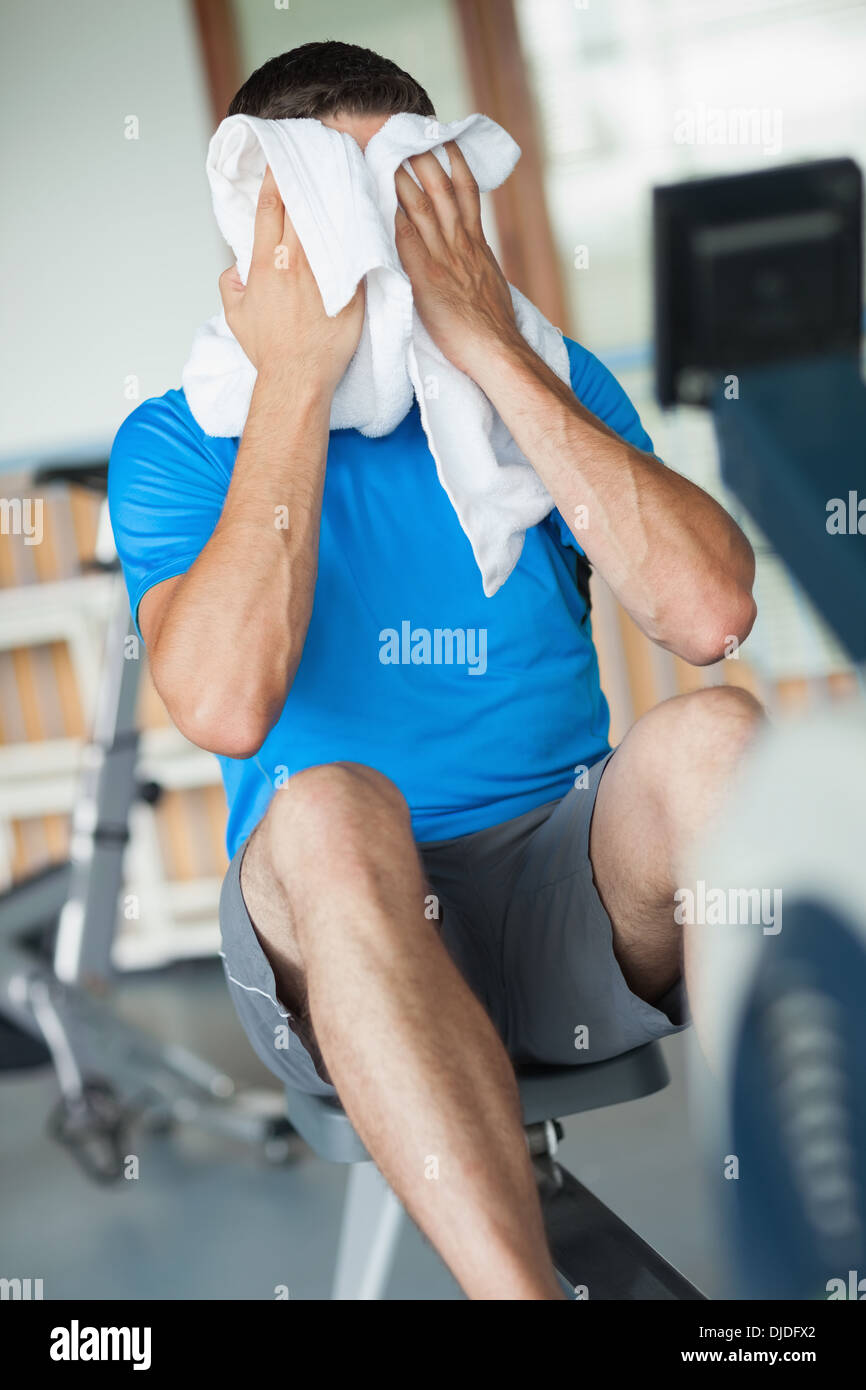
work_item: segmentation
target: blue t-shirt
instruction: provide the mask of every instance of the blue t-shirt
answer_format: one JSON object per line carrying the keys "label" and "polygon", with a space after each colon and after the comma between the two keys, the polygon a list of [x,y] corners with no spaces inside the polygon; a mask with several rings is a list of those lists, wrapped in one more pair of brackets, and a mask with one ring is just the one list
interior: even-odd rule
{"label": "blue t-shirt", "polygon": [[[416,405],[389,436],[370,439],[349,428],[330,432],[314,604],[302,658],[282,713],[257,753],[248,759],[219,758],[229,806],[227,845],[229,855],[245,840],[288,775],[309,766],[347,760],[373,766],[391,779],[407,798],[418,842],[455,837],[497,824],[563,795],[574,783],[576,767],[589,766],[608,751],[608,707],[602,694],[587,608],[576,581],[577,545],[557,511],[528,531],[519,563],[495,596],[486,599],[471,548],[436,474]],[[122,424],[112,448],[109,476],[110,513],[134,616],[149,587],[189,569],[216,527],[232,474],[239,440],[207,437],[194,420],[181,390],[142,403]],[[587,408],[637,448],[653,449],[634,408],[612,374],[587,350],[567,339],[573,390]]]}

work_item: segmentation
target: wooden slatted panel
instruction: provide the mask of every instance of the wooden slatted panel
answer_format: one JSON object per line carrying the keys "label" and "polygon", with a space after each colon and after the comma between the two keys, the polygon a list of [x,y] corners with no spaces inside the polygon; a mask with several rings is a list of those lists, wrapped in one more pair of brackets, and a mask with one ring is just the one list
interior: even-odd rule
{"label": "wooden slatted panel", "polygon": [[17,879],[37,870],[50,862],[48,842],[43,817],[12,821],[11,825],[13,849],[11,865],[13,880]]}
{"label": "wooden slatted panel", "polygon": [[157,823],[163,859],[168,879],[188,880],[200,876],[202,869],[198,841],[194,824],[194,810],[198,792],[169,791],[162,796],[157,809]]}
{"label": "wooden slatted panel", "polygon": [[68,646],[62,642],[57,642],[50,645],[50,651],[57,691],[59,697],[63,721],[63,735],[67,737],[85,737],[86,729],[83,709]]}
{"label": "wooden slatted panel", "polygon": [[[5,744],[32,743],[79,734],[83,731],[80,701],[65,644],[55,643],[0,652],[0,687],[3,715],[0,725],[0,742]],[[66,488],[50,488],[41,495],[41,541],[29,546],[20,535],[0,540],[0,586],[7,589],[60,580],[74,574],[78,561],[77,548],[68,539],[68,500]],[[64,858],[68,849],[68,815],[55,814],[26,817],[12,823],[12,873],[16,878]],[[32,481],[25,475],[4,478],[4,496],[34,497]]]}
{"label": "wooden slatted panel", "polygon": [[90,492],[79,488],[70,488],[68,494],[75,545],[79,564],[88,564],[94,557],[100,510],[100,500]]}
{"label": "wooden slatted panel", "polygon": [[226,816],[225,796],[222,787],[213,786],[203,789],[208,826],[211,862],[215,862],[220,866],[220,870],[223,874],[228,865],[228,861],[225,844]]}
{"label": "wooden slatted panel", "polygon": [[[61,641],[0,651],[0,747],[86,736],[92,712],[85,710],[68,644]],[[100,514],[100,499],[88,490],[52,485],[42,495],[42,539],[40,545],[25,545],[22,536],[0,536],[0,588],[11,589],[75,577],[93,558]],[[220,786],[167,793],[158,812],[162,845],[169,879],[220,877],[225,867],[225,799]],[[21,817],[11,822],[12,872],[15,879],[64,857],[68,851],[69,818],[65,813]],[[142,651],[143,670],[139,696],[139,724],[143,730],[167,728],[171,722],[155,689]],[[6,497],[32,496],[32,482],[25,476],[5,475],[3,490]]]}

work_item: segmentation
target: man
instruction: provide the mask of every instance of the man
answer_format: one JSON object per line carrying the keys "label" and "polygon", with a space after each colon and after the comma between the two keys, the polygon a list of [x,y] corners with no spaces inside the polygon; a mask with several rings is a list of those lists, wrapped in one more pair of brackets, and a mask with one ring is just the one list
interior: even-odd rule
{"label": "man", "polygon": [[[220,902],[226,973],[235,1006],[257,1052],[284,1082],[339,1098],[381,1171],[472,1298],[559,1299],[523,1135],[512,1063],[597,1061],[686,1026],[681,935],[673,920],[678,855],[714,809],[761,716],[750,696],[722,687],[667,701],[638,721],[612,757],[582,578],[590,561],[648,637],[698,666],[719,660],[731,635],[742,641],[754,621],[752,550],[715,501],[659,462],[631,404],[609,372],[585,349],[569,341],[572,390],[563,385],[516,332],[508,287],[481,230],[478,189],[458,149],[450,145],[451,180],[430,153],[397,172],[396,240],[420,316],[440,349],[485,392],[555,500],[556,511],[528,532],[520,563],[495,597],[486,599],[468,542],[437,479],[416,406],[387,438],[329,430],[330,399],[357,346],[364,313],[363,288],[335,319],[325,317],[319,292],[270,174],[258,200],[253,261],[246,288],[231,269],[219,282],[229,324],[258,374],[241,441],[205,437],[178,391],[142,404],[121,427],[111,460],[110,495],[116,538],[156,686],[180,731],[220,758],[228,797],[230,866]],[[229,110],[268,118],[315,117],[365,144],[394,111],[435,115],[425,91],[388,60],[348,44],[314,43],[270,61],[246,82]],[[479,660],[387,660],[385,645],[407,620],[411,631],[461,631]]]}

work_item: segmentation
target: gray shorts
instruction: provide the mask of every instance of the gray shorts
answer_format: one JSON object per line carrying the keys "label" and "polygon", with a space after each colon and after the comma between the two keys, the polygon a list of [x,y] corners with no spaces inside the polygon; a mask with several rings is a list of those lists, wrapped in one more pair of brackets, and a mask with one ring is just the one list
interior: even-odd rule
{"label": "gray shorts", "polygon": [[[629,990],[613,951],[611,924],[594,884],[589,854],[589,830],[597,788],[610,754],[589,769],[588,785],[496,826],[457,838],[421,844],[418,849],[439,908],[438,928],[446,948],[490,1016],[514,1064],[540,1063],[570,1065],[603,1060],[689,1026],[688,1011],[682,979],[654,1008]],[[239,887],[243,845],[233,857],[223,884],[220,906],[224,969],[234,1005],[255,1052],[282,1083],[313,1094],[336,1096],[320,1057],[305,1046],[306,1029],[277,998],[274,974],[254,931]]]}

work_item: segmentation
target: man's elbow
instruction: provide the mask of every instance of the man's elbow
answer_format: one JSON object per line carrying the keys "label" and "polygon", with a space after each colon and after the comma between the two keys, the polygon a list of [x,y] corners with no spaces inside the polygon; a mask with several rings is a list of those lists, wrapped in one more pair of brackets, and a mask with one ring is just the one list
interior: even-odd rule
{"label": "man's elbow", "polygon": [[286,660],[278,650],[271,661],[249,660],[239,667],[224,650],[206,662],[193,663],[186,655],[182,664],[174,660],[156,644],[149,653],[151,674],[157,690],[175,726],[193,744],[218,756],[238,760],[249,759],[257,754],[280,716],[293,681],[298,663],[291,652]]}
{"label": "man's elbow", "polygon": [[194,689],[173,690],[157,678],[155,683],[169,714],[178,730],[193,744],[215,755],[239,760],[252,757],[259,751],[275,721],[276,717],[265,700],[236,691],[224,692],[217,690],[198,691]]}
{"label": "man's elbow", "polygon": [[205,703],[184,709],[169,710],[179,731],[193,744],[218,756],[241,760],[253,757],[261,748],[272,726],[272,721],[258,716],[254,711],[216,709]]}
{"label": "man's elbow", "polygon": [[757,614],[757,606],[749,588],[737,588],[734,592],[715,594],[701,606],[698,621],[694,621],[696,610],[692,609],[692,623],[679,655],[693,666],[712,665],[725,658],[734,658],[751,631]]}

